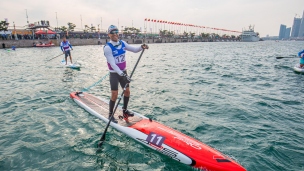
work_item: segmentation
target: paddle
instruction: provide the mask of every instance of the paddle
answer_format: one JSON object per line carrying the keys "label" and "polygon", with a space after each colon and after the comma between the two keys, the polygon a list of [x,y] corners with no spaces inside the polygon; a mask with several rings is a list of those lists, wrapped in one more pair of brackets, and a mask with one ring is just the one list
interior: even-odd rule
{"label": "paddle", "polygon": [[47,62],[60,56],[64,54],[62,52],[61,54],[52,58],[48,60],[47,61]]}
{"label": "paddle", "polygon": [[276,59],[289,58],[294,58],[298,56],[294,55],[293,56],[285,57],[276,57]]}
{"label": "paddle", "polygon": [[[109,117],[109,122],[108,122],[106,127],[99,141],[98,145],[99,149],[102,145],[105,139],[105,136],[108,128],[111,122],[112,118],[113,118],[117,108],[121,100],[128,85],[128,83],[127,83],[124,88],[118,101],[116,104],[116,105],[110,118]],[[140,60],[145,49],[143,49],[133,69],[131,73],[130,78],[132,78],[132,76]]]}

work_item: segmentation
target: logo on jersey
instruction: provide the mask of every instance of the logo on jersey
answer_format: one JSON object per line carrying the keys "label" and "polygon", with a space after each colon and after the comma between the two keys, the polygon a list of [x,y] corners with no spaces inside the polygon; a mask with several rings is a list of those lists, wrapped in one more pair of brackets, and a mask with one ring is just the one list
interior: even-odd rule
{"label": "logo on jersey", "polygon": [[113,50],[113,55],[119,54],[118,53],[118,51],[116,49],[114,52]]}

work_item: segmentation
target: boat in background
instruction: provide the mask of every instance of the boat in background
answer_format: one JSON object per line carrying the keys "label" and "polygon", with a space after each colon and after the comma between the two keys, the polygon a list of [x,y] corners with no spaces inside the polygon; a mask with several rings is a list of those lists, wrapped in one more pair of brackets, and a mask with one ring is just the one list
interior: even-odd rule
{"label": "boat in background", "polygon": [[48,43],[44,43],[40,42],[39,44],[33,43],[33,47],[51,47],[55,45],[56,44],[51,43],[53,42],[51,41]]}
{"label": "boat in background", "polygon": [[53,44],[38,44],[34,45],[34,47],[51,47],[55,45]]}
{"label": "boat in background", "polygon": [[241,35],[240,35],[242,43],[243,42],[255,42],[259,41],[260,37],[259,38],[259,33],[255,32],[254,31],[254,26],[252,26],[250,25],[248,30],[244,29],[246,30],[243,30]]}

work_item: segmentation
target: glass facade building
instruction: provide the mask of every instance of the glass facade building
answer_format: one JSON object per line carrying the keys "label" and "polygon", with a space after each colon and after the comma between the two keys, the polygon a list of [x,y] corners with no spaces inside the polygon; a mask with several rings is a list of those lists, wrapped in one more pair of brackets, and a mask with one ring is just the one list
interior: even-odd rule
{"label": "glass facade building", "polygon": [[279,38],[280,40],[285,38],[286,26],[286,25],[281,24],[279,34]]}
{"label": "glass facade building", "polygon": [[298,37],[304,37],[304,11],[303,13],[300,24],[299,30]]}
{"label": "glass facade building", "polygon": [[291,27],[287,28],[286,27],[285,35],[284,39],[289,39],[290,38],[291,28]]}

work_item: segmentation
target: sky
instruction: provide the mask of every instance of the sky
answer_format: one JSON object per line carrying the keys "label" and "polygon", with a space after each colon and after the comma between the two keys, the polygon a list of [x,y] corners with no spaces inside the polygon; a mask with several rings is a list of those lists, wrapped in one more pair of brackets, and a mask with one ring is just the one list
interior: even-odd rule
{"label": "sky", "polygon": [[304,0],[148,0],[55,0],[47,1],[31,0],[0,0],[0,21],[7,17],[11,27],[13,23],[20,28],[25,28],[27,21],[26,10],[30,24],[42,20],[48,20],[51,26],[56,27],[58,22],[58,26],[67,26],[68,21],[76,24],[76,28],[81,28],[81,17],[82,19],[82,25],[92,25],[96,26],[100,24],[103,30],[107,29],[109,25],[113,24],[117,26],[131,27],[132,25],[137,28],[144,27],[144,19],[146,18],[176,22],[238,31],[242,31],[243,28],[248,28],[249,25],[254,25],[257,32],[263,37],[267,35],[272,36],[278,36],[280,25],[283,24],[288,27],[292,27],[294,17],[302,18],[304,8]]}

